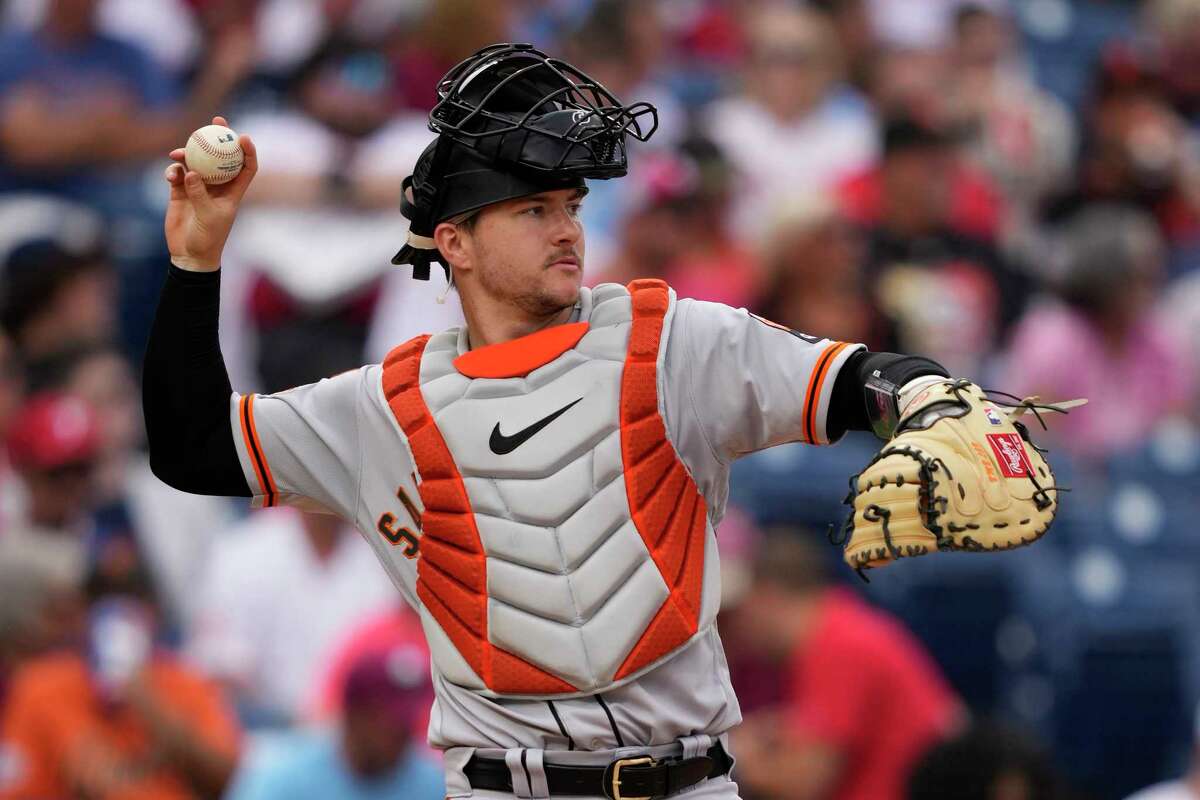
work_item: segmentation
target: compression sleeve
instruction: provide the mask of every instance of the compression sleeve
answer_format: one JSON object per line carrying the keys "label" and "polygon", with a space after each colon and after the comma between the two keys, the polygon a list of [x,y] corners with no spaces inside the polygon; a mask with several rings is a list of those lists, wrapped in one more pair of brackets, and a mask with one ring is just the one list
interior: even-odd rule
{"label": "compression sleeve", "polygon": [[876,371],[899,388],[915,378],[927,375],[950,376],[947,370],[935,361],[919,356],[910,356],[891,353],[861,350],[852,354],[845,365],[838,373],[832,391],[832,399],[826,422],[827,429],[831,438],[836,438],[847,430],[872,430],[867,408],[866,381]]}
{"label": "compression sleeve", "polygon": [[232,390],[218,341],[218,314],[220,294],[220,272],[188,272],[171,264],[167,274],[145,354],[143,380],[143,407],[148,440],[150,465],[155,475],[172,487],[195,494],[248,497],[252,496],[238,458],[229,419],[229,406]]}

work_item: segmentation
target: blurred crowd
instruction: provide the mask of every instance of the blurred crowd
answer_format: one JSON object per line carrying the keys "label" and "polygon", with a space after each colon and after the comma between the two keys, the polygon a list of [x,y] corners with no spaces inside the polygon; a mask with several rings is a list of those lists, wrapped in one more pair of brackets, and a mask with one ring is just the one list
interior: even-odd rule
{"label": "blurred crowd", "polygon": [[440,767],[423,742],[431,688],[421,630],[356,532],[332,517],[181,494],[155,480],[145,457],[137,371],[167,261],[162,232],[165,154],[218,112],[256,141],[261,162],[223,264],[222,346],[236,390],[274,392],[379,359],[397,342],[462,321],[454,293],[387,265],[405,235],[398,188],[432,135],[424,123],[439,75],[483,44],[526,40],[581,67],[624,100],[655,103],[661,126],[620,181],[593,181],[584,208],[589,283],[662,276],[682,295],[742,306],[796,330],[937,359],[954,373],[1020,396],[1091,401],[1037,434],[1068,493],[1046,541],[1007,555],[913,559],[858,584],[822,533],[841,517],[845,482],[879,445],[855,434],[831,449],[783,446],[740,462],[722,535],[726,593],[722,629],[747,721],[735,734],[736,776],[747,800],[937,798],[1119,798],[1164,781],[1138,800],[1200,799],[1200,763],[1192,768],[1200,676],[1200,270],[1200,0],[0,0],[0,798],[442,798]]}

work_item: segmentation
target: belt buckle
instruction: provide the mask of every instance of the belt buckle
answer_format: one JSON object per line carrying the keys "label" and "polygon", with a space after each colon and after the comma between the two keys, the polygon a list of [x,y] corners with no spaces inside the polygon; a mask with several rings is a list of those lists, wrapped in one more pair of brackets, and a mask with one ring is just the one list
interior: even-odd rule
{"label": "belt buckle", "polygon": [[647,764],[654,767],[657,763],[653,757],[646,756],[618,759],[612,763],[611,796],[614,800],[652,800],[652,795],[640,796],[622,795],[620,788],[620,771],[624,767]]}

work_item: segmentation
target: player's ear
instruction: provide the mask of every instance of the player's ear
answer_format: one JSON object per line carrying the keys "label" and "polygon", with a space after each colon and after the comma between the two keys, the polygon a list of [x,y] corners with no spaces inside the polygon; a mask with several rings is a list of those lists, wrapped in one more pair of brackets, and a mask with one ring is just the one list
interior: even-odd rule
{"label": "player's ear", "polygon": [[448,222],[442,222],[437,225],[434,231],[433,238],[440,252],[455,270],[471,270],[471,256],[473,249],[471,245],[471,233],[463,226]]}

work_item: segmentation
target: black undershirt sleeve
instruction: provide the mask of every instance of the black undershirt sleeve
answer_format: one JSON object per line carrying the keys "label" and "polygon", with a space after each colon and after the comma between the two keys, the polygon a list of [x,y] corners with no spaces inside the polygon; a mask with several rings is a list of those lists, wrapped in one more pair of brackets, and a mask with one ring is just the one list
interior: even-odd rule
{"label": "black undershirt sleeve", "polygon": [[229,413],[232,389],[220,349],[218,335],[220,272],[192,272],[170,265],[145,353],[143,381],[143,404],[151,469],[157,477],[172,487],[195,494],[249,497],[251,493],[238,458]]}
{"label": "black undershirt sleeve", "polygon": [[826,425],[827,434],[832,442],[849,430],[872,430],[868,416],[865,385],[868,377],[878,370],[883,377],[900,388],[912,379],[925,375],[940,375],[949,378],[949,373],[938,363],[928,358],[883,352],[875,353],[865,350],[860,350],[853,353],[840,370],[834,383]]}

